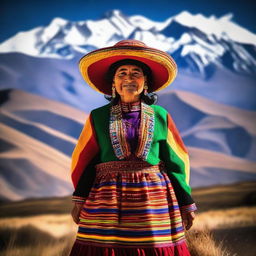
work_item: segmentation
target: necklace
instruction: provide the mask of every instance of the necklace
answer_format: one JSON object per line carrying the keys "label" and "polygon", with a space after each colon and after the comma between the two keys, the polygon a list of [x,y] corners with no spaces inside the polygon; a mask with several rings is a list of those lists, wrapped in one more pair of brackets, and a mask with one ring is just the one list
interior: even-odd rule
{"label": "necklace", "polygon": [[131,103],[121,102],[121,108],[123,112],[129,112],[140,111],[141,107],[141,102],[139,101]]}

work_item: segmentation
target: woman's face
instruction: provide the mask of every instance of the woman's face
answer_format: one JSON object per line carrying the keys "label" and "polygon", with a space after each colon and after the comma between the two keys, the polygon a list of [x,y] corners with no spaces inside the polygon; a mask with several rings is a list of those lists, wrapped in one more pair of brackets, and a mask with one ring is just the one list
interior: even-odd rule
{"label": "woman's face", "polygon": [[117,69],[113,79],[113,85],[123,101],[134,101],[139,100],[139,99],[144,87],[144,83],[146,82],[146,75],[145,77],[141,68],[135,65],[122,65]]}

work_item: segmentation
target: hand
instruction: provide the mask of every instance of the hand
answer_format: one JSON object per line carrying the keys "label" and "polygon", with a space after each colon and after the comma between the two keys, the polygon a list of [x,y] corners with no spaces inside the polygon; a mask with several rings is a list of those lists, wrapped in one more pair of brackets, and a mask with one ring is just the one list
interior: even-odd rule
{"label": "hand", "polygon": [[183,224],[186,230],[188,230],[192,227],[194,219],[195,219],[195,213],[193,212],[185,212],[183,213],[182,214],[182,218]]}
{"label": "hand", "polygon": [[76,224],[80,223],[79,222],[79,219],[80,213],[83,207],[83,204],[81,203],[74,203],[73,210],[72,208],[71,214],[73,219]]}

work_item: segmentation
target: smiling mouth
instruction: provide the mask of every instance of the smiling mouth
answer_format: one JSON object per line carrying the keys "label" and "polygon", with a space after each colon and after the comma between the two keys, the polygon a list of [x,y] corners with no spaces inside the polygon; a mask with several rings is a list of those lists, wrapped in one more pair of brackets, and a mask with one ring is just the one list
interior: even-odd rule
{"label": "smiling mouth", "polygon": [[135,88],[136,90],[136,85],[132,84],[126,84],[128,85],[123,85],[123,88],[134,89]]}

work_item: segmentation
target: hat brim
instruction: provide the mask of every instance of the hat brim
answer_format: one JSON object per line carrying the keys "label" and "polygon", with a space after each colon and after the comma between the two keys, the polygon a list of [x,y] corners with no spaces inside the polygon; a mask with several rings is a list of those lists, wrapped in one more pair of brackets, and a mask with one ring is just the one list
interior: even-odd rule
{"label": "hat brim", "polygon": [[140,61],[148,65],[152,72],[152,76],[153,80],[152,84],[152,88],[149,88],[149,92],[158,91],[166,87],[173,82],[177,74],[177,66],[175,62],[171,56],[162,51],[153,48],[139,47],[122,47],[109,47],[97,50],[90,53],[81,58],[79,64],[79,68],[82,75],[85,81],[95,90],[99,92],[107,95],[111,95],[112,91],[112,85],[107,82],[106,75],[111,64],[123,59],[132,59]]}

